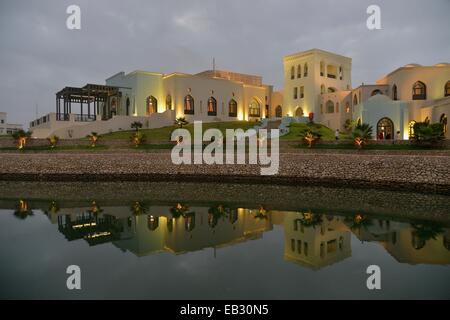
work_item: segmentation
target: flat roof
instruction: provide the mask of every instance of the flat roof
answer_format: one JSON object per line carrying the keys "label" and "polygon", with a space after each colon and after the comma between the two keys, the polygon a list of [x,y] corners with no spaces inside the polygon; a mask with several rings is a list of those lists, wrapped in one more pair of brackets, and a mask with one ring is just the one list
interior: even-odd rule
{"label": "flat roof", "polygon": [[295,58],[299,58],[305,56],[311,55],[313,54],[320,53],[333,56],[337,56],[348,60],[351,62],[352,58],[342,55],[328,51],[327,51],[320,49],[315,48],[295,53],[284,56],[283,60],[290,60]]}

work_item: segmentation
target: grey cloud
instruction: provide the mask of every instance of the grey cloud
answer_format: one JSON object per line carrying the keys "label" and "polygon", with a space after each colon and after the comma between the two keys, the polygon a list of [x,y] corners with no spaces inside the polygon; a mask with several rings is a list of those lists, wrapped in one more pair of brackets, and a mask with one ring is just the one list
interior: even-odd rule
{"label": "grey cloud", "polygon": [[[39,114],[54,111],[54,93],[66,85],[83,85],[88,82],[104,83],[104,79],[117,72],[139,69],[168,73],[174,71],[193,73],[210,68],[214,56],[219,68],[263,75],[265,82],[281,88],[283,84],[282,56],[315,47],[336,52],[353,58],[353,85],[373,82],[399,66],[412,62],[426,65],[450,60],[449,22],[450,0],[421,1],[417,0],[369,0],[351,1],[313,0],[309,1],[289,0],[178,0],[127,1],[111,0],[44,1],[4,0],[0,2],[0,67],[3,77],[0,85],[1,111],[8,112],[9,120],[26,124],[35,117],[35,104],[39,104]],[[369,31],[365,26],[367,6],[375,3],[381,6],[383,30]],[[66,7],[71,4],[80,5],[82,12],[82,29],[78,31],[66,30]]]}

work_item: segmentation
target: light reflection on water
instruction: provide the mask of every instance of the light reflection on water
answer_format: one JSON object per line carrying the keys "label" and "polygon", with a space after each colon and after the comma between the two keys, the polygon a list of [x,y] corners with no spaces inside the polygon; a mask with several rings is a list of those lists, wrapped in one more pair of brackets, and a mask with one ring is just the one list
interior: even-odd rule
{"label": "light reflection on water", "polygon": [[[38,200],[15,199],[4,201],[0,216],[1,244],[1,298],[172,298],[179,299],[192,298],[280,298],[291,299],[314,298],[450,298],[450,225],[444,222],[402,219],[397,221],[357,212],[344,215],[319,213],[308,210],[296,211],[268,210],[260,205],[245,208],[228,204],[158,203],[131,200],[120,205],[109,206],[105,202],[88,200],[75,205],[56,200]],[[83,290],[76,292],[65,289],[65,268],[70,264],[80,265],[83,273]],[[365,269],[372,263],[382,267],[382,291],[367,291]]]}

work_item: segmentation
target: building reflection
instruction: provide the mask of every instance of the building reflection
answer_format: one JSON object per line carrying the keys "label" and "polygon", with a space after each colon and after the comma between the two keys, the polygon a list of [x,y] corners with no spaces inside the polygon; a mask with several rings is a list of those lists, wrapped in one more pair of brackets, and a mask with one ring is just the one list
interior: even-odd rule
{"label": "building reflection", "polygon": [[[267,210],[261,206],[250,208],[237,208],[218,204],[210,206],[179,203],[168,205],[156,205],[138,201],[123,206],[103,207],[95,201],[88,202],[85,206],[64,207],[53,201],[48,205],[33,209],[41,209],[58,228],[68,241],[84,239],[91,246],[107,243],[111,243],[124,252],[130,252],[138,256],[143,256],[165,252],[180,254],[210,248],[218,249],[261,238],[275,226],[282,227],[284,235],[284,260],[315,270],[326,267],[344,260],[352,255],[352,235],[361,242],[374,242],[379,244],[398,262],[412,264],[450,264],[450,228],[445,228],[439,223],[426,221],[400,222],[383,219],[375,219],[360,213],[352,215],[341,215],[321,214],[308,211],[283,211]],[[25,200],[20,200],[14,206],[14,215],[22,220],[33,215],[30,204]]]}

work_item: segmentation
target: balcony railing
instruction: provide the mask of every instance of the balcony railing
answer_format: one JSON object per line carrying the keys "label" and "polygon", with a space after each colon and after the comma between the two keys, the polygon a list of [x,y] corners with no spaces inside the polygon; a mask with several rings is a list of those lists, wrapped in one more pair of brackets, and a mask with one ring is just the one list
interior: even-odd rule
{"label": "balcony railing", "polygon": [[208,111],[208,116],[217,116],[217,111]]}
{"label": "balcony railing", "polygon": [[327,74],[328,79],[329,78],[336,79],[336,75],[331,74]]}
{"label": "balcony railing", "polygon": [[59,121],[69,121],[70,119],[70,115],[68,114],[64,114],[58,113],[60,114],[56,114],[56,120]]}
{"label": "balcony railing", "polygon": [[78,122],[88,122],[95,121],[96,119],[96,115],[88,115],[82,114],[84,115],[78,114],[76,114],[75,117],[75,121]]}
{"label": "balcony railing", "polygon": [[184,114],[188,114],[193,115],[194,113],[194,109],[185,109],[184,112]]}

